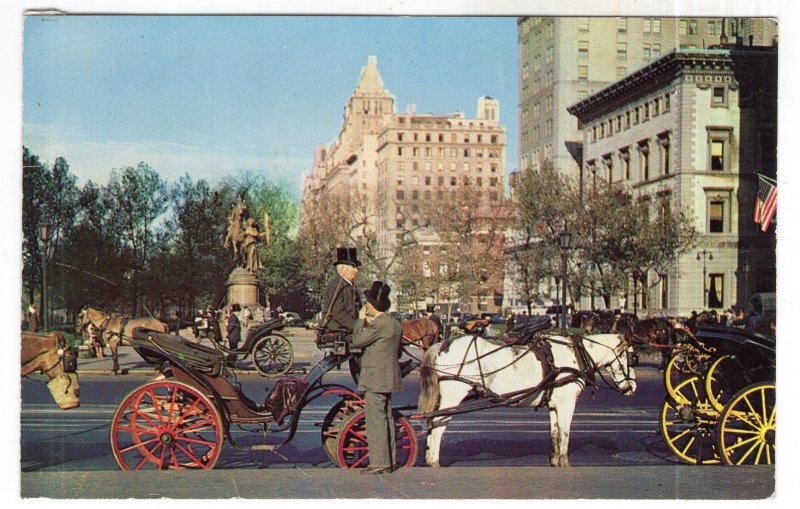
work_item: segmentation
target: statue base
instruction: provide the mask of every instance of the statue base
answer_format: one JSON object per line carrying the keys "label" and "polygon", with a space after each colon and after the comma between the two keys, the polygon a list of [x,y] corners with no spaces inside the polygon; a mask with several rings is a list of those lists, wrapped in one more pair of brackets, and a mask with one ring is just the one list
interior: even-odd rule
{"label": "statue base", "polygon": [[256,275],[240,267],[236,267],[229,275],[227,281],[227,301],[228,305],[238,303],[242,308],[254,306],[258,306],[258,299],[260,283]]}

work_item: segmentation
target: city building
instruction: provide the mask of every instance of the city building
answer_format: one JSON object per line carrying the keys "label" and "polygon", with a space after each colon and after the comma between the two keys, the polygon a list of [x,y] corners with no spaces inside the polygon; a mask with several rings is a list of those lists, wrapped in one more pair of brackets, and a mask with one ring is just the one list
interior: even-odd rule
{"label": "city building", "polygon": [[566,108],[666,54],[676,49],[701,49],[727,42],[769,47],[777,42],[777,21],[765,18],[683,18],[649,17],[523,17],[518,20],[518,37],[520,57],[519,116],[519,168],[536,167],[546,160],[552,161],[556,169],[571,175],[577,175],[581,159],[580,133],[575,118],[564,114]]}
{"label": "city building", "polygon": [[699,235],[695,248],[682,254],[668,273],[650,275],[653,281],[648,298],[656,314],[685,315],[693,310],[708,309],[725,310],[736,304],[743,304],[750,293],[776,290],[775,225],[764,234],[752,218],[760,173],[774,179],[776,175],[777,103],[777,47],[745,46],[741,44],[722,45],[709,49],[677,49],[568,107],[581,127],[583,162],[579,172],[584,191],[589,194],[599,178],[613,185],[627,185],[657,213],[660,207],[685,209],[693,219]]}
{"label": "city building", "polygon": [[[361,209],[367,225],[358,231],[374,231],[377,259],[389,259],[397,249],[398,238],[413,234],[419,244],[437,252],[444,241],[430,219],[430,214],[440,211],[468,195],[476,199],[471,205],[487,232],[494,216],[507,221],[504,203],[506,130],[500,123],[500,103],[491,97],[478,97],[475,117],[469,118],[462,111],[447,115],[419,114],[410,104],[403,113],[395,113],[395,99],[385,88],[374,57],[370,55],[352,95],[348,100],[340,133],[332,145],[316,147],[313,171],[306,177],[301,205],[301,215],[321,199],[332,198],[343,200]],[[502,291],[498,281],[495,292]]]}

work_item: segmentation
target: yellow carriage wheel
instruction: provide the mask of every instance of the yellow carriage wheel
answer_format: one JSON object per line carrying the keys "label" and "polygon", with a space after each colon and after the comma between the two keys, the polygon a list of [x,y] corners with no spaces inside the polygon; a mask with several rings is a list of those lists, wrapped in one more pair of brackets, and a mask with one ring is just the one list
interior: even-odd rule
{"label": "yellow carriage wheel", "polygon": [[776,407],[775,402],[776,384],[767,382],[750,385],[735,394],[720,416],[717,432],[718,446],[723,463],[729,465],[775,464]]}
{"label": "yellow carriage wheel", "polygon": [[677,384],[674,389],[674,398],[666,397],[660,415],[660,431],[669,450],[681,460],[690,464],[715,464],[719,463],[714,436],[714,430],[718,413],[714,410],[704,392],[702,379],[695,375]]}
{"label": "yellow carriage wheel", "polygon": [[686,360],[687,356],[693,355],[691,351],[687,349],[683,349],[671,357],[667,362],[664,373],[664,384],[668,397],[672,399],[676,403],[680,401],[680,397],[676,392],[676,387],[694,374],[688,369]]}

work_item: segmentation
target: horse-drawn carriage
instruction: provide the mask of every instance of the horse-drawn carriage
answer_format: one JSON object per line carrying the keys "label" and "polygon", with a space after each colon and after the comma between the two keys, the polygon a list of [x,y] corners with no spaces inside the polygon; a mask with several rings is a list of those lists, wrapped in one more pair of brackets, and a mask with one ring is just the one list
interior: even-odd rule
{"label": "horse-drawn carriage", "polygon": [[[229,348],[216,340],[211,341],[212,346],[224,354],[231,362],[250,357],[254,367],[262,376],[277,376],[286,373],[292,365],[293,351],[291,344],[285,337],[277,332],[285,326],[279,317],[259,324],[254,324],[249,328],[246,340],[237,348]],[[167,324],[151,317],[138,317],[132,318],[118,313],[108,312],[92,306],[85,306],[79,315],[79,332],[86,333],[88,328],[92,327],[94,331],[111,350],[114,372],[119,372],[118,351],[120,345],[132,346],[133,331],[140,326],[160,333],[168,333]]]}
{"label": "horse-drawn carriage", "polygon": [[[325,395],[335,397],[339,400],[331,407],[322,423],[321,435],[325,451],[335,464],[346,468],[366,465],[368,456],[365,442],[363,400],[356,392],[344,386],[324,383],[323,376],[333,368],[348,362],[353,352],[333,344],[320,344],[327,354],[304,378],[284,377],[278,380],[262,403],[253,401],[244,394],[222,351],[172,335],[139,328],[134,331],[131,345],[144,360],[158,367],[163,376],[136,388],[126,396],[115,412],[111,427],[112,451],[119,465],[123,470],[201,468],[212,469],[221,455],[224,440],[235,447],[256,450],[274,450],[292,439],[297,429],[302,408]],[[396,437],[399,465],[414,465],[417,457],[417,435],[408,419],[398,416]],[[260,444],[245,446],[238,443],[231,432],[231,425],[262,435]],[[281,444],[267,443],[269,434],[288,432]],[[404,374],[415,368],[409,364]]]}
{"label": "horse-drawn carriage", "polygon": [[660,431],[670,451],[683,461],[692,464],[775,464],[776,394],[775,374],[775,336],[762,332],[713,324],[700,324],[694,332],[686,331],[685,340],[680,343],[666,365],[664,380],[667,393],[660,415]]}
{"label": "horse-drawn carriage", "polygon": [[[219,461],[224,440],[236,447],[244,447],[233,438],[231,425],[262,434],[260,443],[247,448],[273,450],[293,439],[304,406],[326,396],[337,399],[320,424],[323,449],[335,465],[345,468],[365,467],[369,461],[363,397],[344,385],[324,383],[323,376],[333,368],[350,362],[354,354],[339,333],[318,334],[316,345],[327,353],[304,378],[284,377],[277,381],[262,404],[248,399],[224,361],[223,353],[176,336],[137,328],[130,343],[141,357],[159,368],[163,377],[140,386],[126,396],[116,411],[111,426],[112,451],[120,467],[126,470],[199,468],[210,469]],[[424,394],[417,415],[405,416],[395,409],[396,466],[412,466],[417,462],[419,433],[412,423],[412,418],[427,419],[429,428],[427,461],[438,465],[438,450],[445,424],[451,415],[500,406],[550,405],[558,416],[550,421],[554,434],[554,465],[567,465],[567,439],[577,395],[587,384],[597,386],[594,379],[604,367],[610,371],[612,380],[606,384],[628,395],[635,390],[634,374],[627,361],[627,343],[614,333],[572,338],[541,335],[550,322],[518,330],[518,338],[508,343],[492,342],[482,338],[480,324],[467,334],[429,348],[431,341],[441,337],[440,327],[436,338],[423,326],[403,335],[407,343],[426,348],[425,367],[421,374]],[[419,359],[404,349],[411,358],[401,364],[403,377],[419,366]],[[281,444],[266,442],[272,432],[288,432]],[[471,393],[483,401],[471,398],[460,404]]]}

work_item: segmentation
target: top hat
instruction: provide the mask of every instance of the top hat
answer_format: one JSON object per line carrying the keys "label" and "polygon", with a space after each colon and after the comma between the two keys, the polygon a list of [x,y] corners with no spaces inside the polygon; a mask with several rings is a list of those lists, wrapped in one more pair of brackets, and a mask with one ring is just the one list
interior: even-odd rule
{"label": "top hat", "polygon": [[336,252],[336,260],[333,265],[346,264],[355,267],[361,267],[361,262],[357,258],[357,249],[354,247],[337,247]]}
{"label": "top hat", "polygon": [[379,311],[384,312],[388,310],[391,305],[391,301],[389,300],[389,296],[391,289],[388,285],[379,280],[375,280],[370,289],[363,291],[367,301],[368,302]]}

